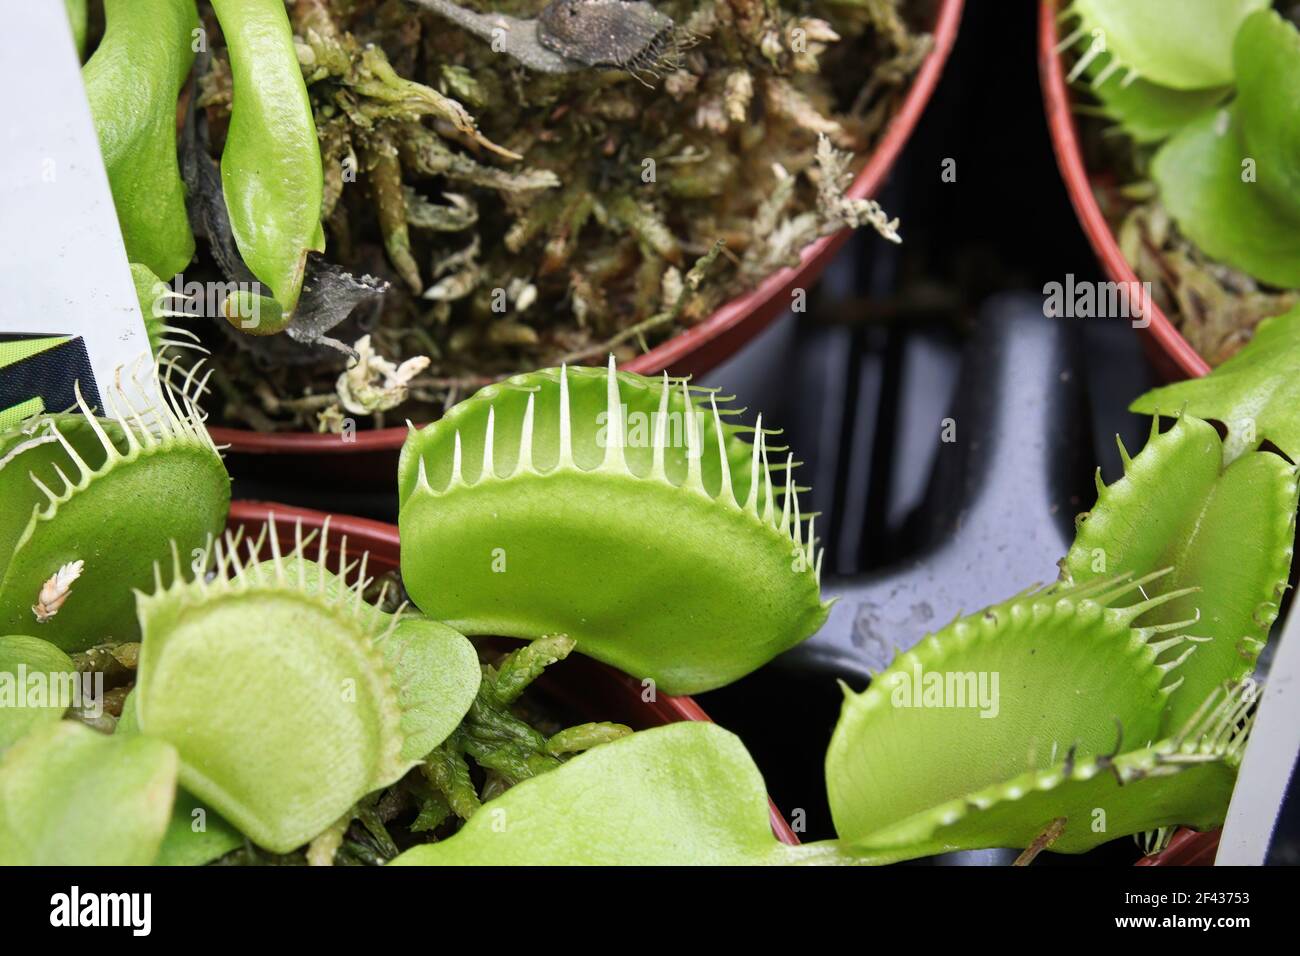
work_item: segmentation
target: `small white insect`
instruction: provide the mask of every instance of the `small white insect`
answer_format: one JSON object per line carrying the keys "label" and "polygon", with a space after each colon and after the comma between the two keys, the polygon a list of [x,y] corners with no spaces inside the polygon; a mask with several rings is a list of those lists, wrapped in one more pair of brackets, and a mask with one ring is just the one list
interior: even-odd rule
{"label": "small white insect", "polygon": [[56,615],[69,595],[72,584],[79,578],[83,570],[84,563],[81,559],[63,565],[43,584],[38,596],[37,603],[32,607],[37,623],[46,623]]}

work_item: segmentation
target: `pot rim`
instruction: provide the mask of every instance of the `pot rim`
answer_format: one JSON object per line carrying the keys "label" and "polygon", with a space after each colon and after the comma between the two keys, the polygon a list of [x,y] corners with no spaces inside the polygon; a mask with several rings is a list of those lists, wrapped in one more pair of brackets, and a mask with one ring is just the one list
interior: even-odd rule
{"label": "pot rim", "polygon": [[[744,341],[755,335],[779,315],[778,298],[798,284],[815,280],[850,234],[846,229],[813,241],[801,251],[799,265],[786,267],[766,277],[757,287],[727,302],[701,323],[682,332],[621,366],[625,370],[648,375],[679,367],[730,332],[744,328]],[[957,35],[964,0],[941,0],[932,34],[934,44],[911,83],[900,108],[890,120],[881,139],[846,193],[852,198],[868,198],[882,184],[918,122],[938,82]],[[397,450],[407,438],[407,426],[358,431],[351,441],[343,442],[336,435],[307,432],[258,432],[247,428],[209,427],[213,440],[237,453],[268,454],[345,454]],[[716,353],[713,362],[695,367],[696,371],[706,370],[723,357]]]}
{"label": "pot rim", "polygon": [[[1093,194],[1090,177],[1084,165],[1071,103],[1071,98],[1060,56],[1057,52],[1058,0],[1041,0],[1038,36],[1039,71],[1047,120],[1054,152],[1073,207],[1094,251],[1107,275],[1115,282],[1138,283],[1138,277],[1124,256]],[[1150,324],[1144,330],[1157,347],[1184,376],[1192,378],[1202,377],[1209,372],[1209,365],[1154,302],[1148,302]]]}
{"label": "pot rim", "polygon": [[[272,515],[277,520],[300,521],[306,530],[319,530],[328,518],[331,531],[336,535],[345,536],[358,552],[366,551],[375,556],[381,556],[396,565],[400,547],[398,526],[377,520],[262,501],[236,500],[231,503],[227,523],[248,526],[264,524]],[[685,721],[714,722],[692,697],[657,694],[653,701],[639,701],[648,719],[664,724]],[[769,819],[775,838],[788,845],[799,845],[799,840],[769,796]],[[592,661],[599,669],[607,672],[611,679],[622,685],[633,698],[640,699],[641,683],[635,679],[603,664]]]}

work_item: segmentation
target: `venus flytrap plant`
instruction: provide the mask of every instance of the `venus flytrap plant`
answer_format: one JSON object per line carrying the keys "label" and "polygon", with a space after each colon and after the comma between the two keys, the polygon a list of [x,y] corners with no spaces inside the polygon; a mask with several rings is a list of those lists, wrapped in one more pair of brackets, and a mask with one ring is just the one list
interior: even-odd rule
{"label": "venus flytrap plant", "polygon": [[[274,852],[288,852],[320,835],[366,794],[396,782],[454,729],[473,700],[480,678],[475,651],[463,637],[440,624],[385,614],[365,602],[365,558],[349,566],[344,555],[338,577],[325,570],[326,534],[321,535],[317,561],[308,560],[300,525],[296,545],[288,556],[281,555],[275,531],[268,533],[271,562],[250,568],[239,557],[240,542],[232,536],[214,544],[215,576],[188,582],[175,573],[169,586],[158,579],[152,594],[137,595],[142,639],[135,706],[141,732],[174,744],[180,756],[180,779],[186,789],[221,813],[253,841]],[[260,542],[247,541],[250,565],[256,560]]]}
{"label": "venus flytrap plant", "polygon": [[[1246,679],[1264,642],[1287,579],[1295,527],[1296,469],[1272,452],[1227,453],[1214,428],[1185,414],[1134,458],[1122,450],[1126,477],[1099,492],[1097,507],[1081,518],[1078,539],[1062,565],[1062,582],[955,621],[898,658],[861,694],[849,693],[827,755],[826,778],[838,839],[788,852],[754,826],[759,798],[741,793],[737,755],[724,755],[708,731],[680,730],[681,742],[639,732],[516,788],[449,840],[407,852],[399,862],[658,863],[753,862],[888,863],[954,850],[1009,846],[1079,853],[1121,836],[1183,824],[1205,829],[1222,821],[1253,717],[1254,685]],[[432,457],[416,466],[419,487],[476,486],[479,476],[464,477],[465,444],[452,433],[452,462]],[[1246,357],[1231,384],[1232,403],[1283,393],[1275,381],[1258,379],[1286,361]],[[704,826],[671,802],[681,795],[717,807]],[[609,846],[597,835],[616,832],[628,837]],[[610,388],[606,420],[622,394]],[[1213,376],[1200,397],[1214,399]],[[583,811],[569,809],[581,792]],[[727,438],[719,423],[716,445]]]}
{"label": "venus flytrap plant", "polygon": [[1075,0],[1062,16],[1076,26],[1061,43],[1061,49],[1077,45],[1080,52],[1068,79],[1085,79],[1105,113],[1144,147],[1163,143],[1151,159],[1150,174],[1159,189],[1160,200],[1186,236],[1204,253],[1265,283],[1287,289],[1300,285],[1300,246],[1296,238],[1300,215],[1296,189],[1300,176],[1294,141],[1296,91],[1300,91],[1300,31],[1270,8],[1270,0],[1151,0],[1139,4],[1116,0]]}
{"label": "venus flytrap plant", "polygon": [[[828,753],[827,776],[842,853],[874,862],[893,862],[957,850],[1002,847],[1031,848],[1048,844],[1053,851],[1080,853],[1116,838],[1179,823],[1205,830],[1223,821],[1253,717],[1254,695],[1244,688],[1208,697],[1183,729],[1152,744],[1118,738],[1107,752],[1088,754],[1073,746],[1044,766],[974,791],[955,785],[953,796],[875,829],[857,830],[858,822],[873,815],[869,794],[837,787],[836,779],[848,769],[841,762],[840,727]],[[914,772],[899,750],[894,757],[901,772]],[[869,740],[859,737],[857,743],[870,747]],[[943,772],[932,765],[922,769]]]}
{"label": "venus flytrap plant", "polygon": [[114,420],[98,418],[80,395],[78,413],[41,414],[0,437],[0,490],[6,505],[0,512],[0,630],[38,635],[67,651],[84,649],[108,639],[131,641],[138,633],[131,590],[150,581],[154,562],[167,553],[170,542],[187,553],[203,546],[224,524],[229,498],[229,477],[193,403],[203,384],[191,373],[176,390],[167,381],[159,382],[160,399],[152,408],[139,408],[120,384],[105,392]]}
{"label": "venus flytrap plant", "polygon": [[[895,661],[861,696],[849,693],[826,759],[826,777],[838,838],[793,848],[779,844],[769,830],[762,777],[738,739],[714,725],[687,723],[641,732],[607,743],[547,773],[525,780],[483,808],[473,807],[465,826],[449,839],[410,849],[394,862],[401,865],[641,865],[882,864],[959,849],[1039,845],[1048,831],[1055,850],[1078,853],[1117,837],[1175,823],[1206,827],[1222,820],[1252,717],[1253,696],[1244,688],[1212,693],[1179,731],[1160,737],[1159,726],[1168,698],[1180,692],[1179,668],[1197,646],[1181,632],[1191,622],[1135,627],[1136,618],[1176,598],[1166,594],[1126,608],[1106,607],[1159,575],[1032,591],[953,623]],[[899,680],[917,672],[971,674],[970,668],[990,668],[1003,679],[996,712],[954,708],[941,699],[898,700]],[[1181,660],[1160,663],[1162,653],[1181,647]]]}
{"label": "venus flytrap plant", "polygon": [[1098,480],[1099,499],[1091,511],[1081,517],[1076,540],[1062,563],[1062,579],[1078,583],[1117,573],[1144,574],[1161,567],[1173,572],[1149,585],[1142,594],[1164,598],[1158,606],[1148,607],[1139,620],[1143,624],[1165,624],[1195,616],[1196,652],[1180,669],[1185,686],[1161,720],[1164,735],[1182,726],[1206,695],[1226,681],[1235,683],[1250,675],[1265,643],[1287,585],[1296,527],[1297,471],[1291,463],[1271,452],[1250,452],[1231,459],[1213,426],[1183,413],[1168,432],[1159,433],[1156,418],[1146,447],[1131,459],[1121,444],[1126,474],[1107,487]]}
{"label": "venus flytrap plant", "polygon": [[615,372],[612,357],[608,370],[562,367],[519,376],[481,390],[431,426],[410,434],[398,463],[403,583],[422,611],[470,634],[496,634],[529,639],[560,632],[576,640],[578,650],[655,683],[668,693],[692,693],[721,686],[749,672],[815,632],[828,612],[819,595],[820,558],[812,523],[800,511],[791,455],[785,463],[785,491],[779,494],[763,424],[744,429],[686,382]]}

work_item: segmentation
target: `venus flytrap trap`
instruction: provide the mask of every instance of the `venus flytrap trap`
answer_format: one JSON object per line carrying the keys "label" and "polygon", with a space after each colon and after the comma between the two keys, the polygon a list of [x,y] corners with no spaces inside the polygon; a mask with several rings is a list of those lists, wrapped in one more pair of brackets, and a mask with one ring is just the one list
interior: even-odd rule
{"label": "venus flytrap trap", "polygon": [[1072,79],[1081,74],[1096,57],[1107,59],[1107,78],[1114,73],[1129,85],[1139,78],[1156,85],[1182,91],[1221,87],[1233,80],[1232,39],[1242,21],[1254,12],[1269,7],[1269,0],[1145,0],[1141,4],[1121,0],[1072,0],[1061,16],[1077,28],[1063,41],[1062,46],[1082,44],[1081,58]]}
{"label": "venus flytrap trap", "polygon": [[[1135,580],[1128,576],[1032,591],[951,623],[893,661],[862,694],[849,693],[826,756],[827,787],[837,832],[845,843],[860,850],[902,859],[959,849],[1029,845],[1037,833],[1058,817],[1067,821],[1055,848],[1076,853],[1131,831],[1117,830],[1114,818],[1103,832],[1093,830],[1075,791],[1109,761],[1161,739],[1161,717],[1183,683],[1180,673],[1198,648],[1186,632],[1194,620],[1138,627],[1141,616],[1186,594],[1176,590],[1120,608],[1112,606],[1143,592],[1162,576],[1160,572]],[[1131,796],[1112,778],[1107,806],[1135,801],[1124,809],[1124,820],[1153,819],[1136,830],[1159,825],[1156,807],[1141,795]],[[971,675],[997,674],[1000,692],[995,713],[974,696]],[[1008,807],[1030,792],[1032,802]],[[1099,783],[1082,788],[1094,795]]]}
{"label": "venus flytrap trap", "polygon": [[84,649],[108,639],[131,640],[138,634],[131,589],[151,581],[153,564],[173,544],[185,552],[202,547],[223,527],[229,500],[229,478],[194,404],[203,384],[191,373],[177,389],[165,380],[159,382],[160,399],[150,408],[140,408],[120,384],[105,391],[114,419],[100,419],[82,398],[76,413],[40,414],[0,437],[0,488],[6,505],[0,513],[0,630],[38,635],[67,651]]}
{"label": "venus flytrap trap", "polygon": [[[1137,834],[1180,823],[1204,830],[1223,822],[1253,716],[1254,695],[1245,688],[1216,693],[1205,700],[1185,728],[1155,743],[1126,742],[1121,734],[1108,751],[1090,754],[1073,747],[1041,767],[978,790],[958,793],[948,799],[864,833],[853,829],[858,820],[875,812],[864,803],[870,795],[837,789],[833,780],[848,768],[832,764],[836,743],[828,754],[828,780],[842,853],[877,862],[893,862],[957,850],[998,847],[1049,848],[1064,853],[1081,853],[1122,835]],[[912,772],[899,751],[894,755],[899,767]]]}
{"label": "venus flytrap trap", "polygon": [[[366,794],[396,782],[454,729],[472,701],[480,680],[477,659],[466,639],[442,625],[385,614],[364,602],[365,560],[343,566],[337,579],[325,569],[326,536],[322,533],[316,562],[308,559],[300,525],[297,543],[286,560],[273,529],[267,534],[273,558],[251,571],[239,557],[240,542],[231,536],[214,544],[215,576],[187,582],[179,575],[138,598],[142,642],[135,705],[141,733],[171,742],[180,755],[180,782],[261,846],[284,854],[320,835]],[[251,564],[259,545],[248,541]]]}
{"label": "venus flytrap trap", "polygon": [[[399,483],[403,581],[422,611],[468,634],[495,634],[530,639],[558,632],[575,639],[579,651],[654,682],[667,693],[690,693],[715,688],[737,679],[814,633],[829,610],[819,597],[820,560],[812,519],[801,515],[791,455],[781,467],[769,464],[768,434],[759,421],[752,429],[733,424],[712,395],[666,377],[661,380],[615,371],[612,358],[608,369],[560,368],[525,374],[485,388],[424,430],[412,431],[401,453]],[[630,442],[624,415],[654,423],[646,442]]]}
{"label": "venus flytrap trap", "polygon": [[196,334],[186,328],[172,324],[169,319],[185,319],[186,313],[171,306],[183,304],[185,296],[175,292],[146,266],[139,263],[130,263],[132,278],[152,353],[160,361],[166,361],[169,350],[186,349],[206,354],[206,349],[202,347]]}
{"label": "venus flytrap trap", "polygon": [[[1132,459],[1120,445],[1126,474],[1108,487],[1099,482],[1097,505],[1081,517],[1076,540],[1062,563],[1062,579],[1079,583],[1118,573],[1143,574],[1165,567],[1172,572],[1148,585],[1142,594],[1162,598],[1160,605],[1146,608],[1139,622],[1164,625],[1194,617],[1188,631],[1200,645],[1179,670],[1186,687],[1172,701],[1162,721],[1162,734],[1182,726],[1206,695],[1226,681],[1235,683],[1250,675],[1267,638],[1287,585],[1296,530],[1297,476],[1294,465],[1272,452],[1248,452],[1231,460],[1212,425],[1183,413],[1168,432],[1159,433],[1156,418],[1146,447]],[[1162,660],[1177,652],[1168,649]]]}

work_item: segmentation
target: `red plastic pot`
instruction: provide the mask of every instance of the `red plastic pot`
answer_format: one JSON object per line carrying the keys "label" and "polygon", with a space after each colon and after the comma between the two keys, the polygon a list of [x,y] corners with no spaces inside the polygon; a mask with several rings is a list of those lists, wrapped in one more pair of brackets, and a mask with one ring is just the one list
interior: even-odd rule
{"label": "red plastic pot", "polygon": [[[785,268],[765,279],[757,288],[723,305],[711,317],[625,364],[622,368],[647,375],[666,370],[678,375],[706,373],[751,339],[787,308],[793,289],[813,284],[849,235],[843,231],[814,241],[802,251],[799,266]],[[239,476],[270,477],[276,470],[265,456],[294,456],[293,469],[352,482],[394,481],[396,455],[408,432],[405,427],[361,431],[345,443],[338,435],[303,432],[263,433],[242,429],[215,427],[210,429],[215,442],[229,446],[227,457],[231,472]],[[914,129],[938,81],[958,31],[964,0],[938,0],[933,49],[923,62],[896,115],[890,121],[879,144],[848,190],[851,197],[864,198],[876,193]]]}
{"label": "red plastic pot", "polygon": [[[1095,198],[1091,179],[1083,161],[1064,66],[1056,49],[1058,42],[1058,3],[1054,0],[1041,0],[1038,45],[1039,68],[1047,119],[1057,162],[1074,207],[1086,234],[1107,275],[1115,282],[1134,283],[1139,281],[1120,249],[1118,243]],[[1207,363],[1154,303],[1149,303],[1150,319],[1143,341],[1149,356],[1162,374],[1171,379],[1203,376],[1210,370]]]}
{"label": "red plastic pot", "polygon": [[1141,859],[1137,865],[1142,866],[1210,866],[1214,865],[1222,830],[1200,832],[1184,829],[1179,831],[1172,837],[1168,846],[1161,853]]}
{"label": "red plastic pot", "polygon": [[[681,721],[711,722],[709,717],[690,696],[657,695],[651,702],[643,699],[641,682],[601,663],[576,654],[559,666],[548,669],[536,683],[537,692],[592,720],[612,720],[640,730]],[[230,509],[228,525],[231,530],[243,528],[246,535],[255,535],[273,514],[276,519],[275,531],[285,553],[293,546],[295,522],[301,521],[304,532],[321,529],[328,517],[330,524],[330,541],[336,545],[346,536],[349,553],[355,557],[369,551],[368,573],[382,574],[399,567],[399,539],[397,526],[368,519],[326,513],[283,505],[248,501],[234,501]],[[797,838],[773,803],[769,802],[771,827],[776,838],[785,844],[798,845]],[[331,550],[327,559],[337,571],[337,553]]]}

